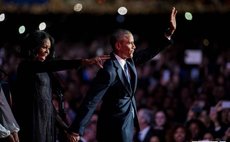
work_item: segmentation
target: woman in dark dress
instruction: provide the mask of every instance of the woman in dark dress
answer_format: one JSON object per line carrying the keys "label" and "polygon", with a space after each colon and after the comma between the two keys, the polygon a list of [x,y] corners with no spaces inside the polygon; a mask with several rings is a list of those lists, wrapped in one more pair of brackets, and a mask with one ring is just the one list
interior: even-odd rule
{"label": "woman in dark dress", "polygon": [[[52,101],[52,76],[51,78],[52,72],[63,70],[72,69],[76,69],[84,64],[96,64],[101,66],[102,61],[110,57],[104,56],[88,59],[68,60],[54,60],[54,41],[52,37],[47,33],[43,31],[35,31],[27,36],[21,47],[21,54],[23,58],[18,67],[16,81],[15,92],[13,97],[14,101],[14,108],[15,116],[21,129],[19,136],[21,142],[56,142],[55,133],[56,125],[61,126],[62,129],[67,129],[68,126],[61,120],[53,106]],[[68,139],[75,138],[67,133],[66,133]]]}

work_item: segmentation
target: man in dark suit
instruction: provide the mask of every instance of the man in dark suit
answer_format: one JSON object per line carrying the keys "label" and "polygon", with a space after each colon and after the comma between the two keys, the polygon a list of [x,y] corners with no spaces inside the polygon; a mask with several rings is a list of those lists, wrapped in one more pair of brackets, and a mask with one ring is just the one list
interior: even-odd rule
{"label": "man in dark suit", "polygon": [[[104,65],[103,69],[99,70],[88,93],[85,98],[80,108],[76,118],[70,127],[70,131],[74,132],[76,135],[76,141],[78,141],[83,134],[84,130],[88,123],[95,110],[97,104],[102,100],[102,103],[100,109],[97,126],[97,138],[98,142],[132,142],[135,127],[138,131],[139,127],[136,111],[136,105],[134,96],[137,85],[137,74],[135,64],[141,64],[147,62],[160,52],[171,44],[171,37],[174,32],[176,28],[176,16],[177,10],[173,7],[171,14],[170,22],[170,26],[168,30],[158,41],[155,47],[147,48],[144,50],[137,53],[133,53],[136,48],[134,42],[134,38],[131,32],[127,30],[119,30],[114,33],[111,38],[111,44],[113,51],[111,54],[111,59],[107,60]],[[128,75],[126,75],[126,67],[128,67]]]}
{"label": "man in dark suit", "polygon": [[153,129],[153,125],[152,127],[153,121],[153,111],[150,110],[150,109],[143,107],[138,110],[137,115],[139,123],[140,131],[137,131],[134,136],[134,142],[150,142],[151,137],[154,136]]}

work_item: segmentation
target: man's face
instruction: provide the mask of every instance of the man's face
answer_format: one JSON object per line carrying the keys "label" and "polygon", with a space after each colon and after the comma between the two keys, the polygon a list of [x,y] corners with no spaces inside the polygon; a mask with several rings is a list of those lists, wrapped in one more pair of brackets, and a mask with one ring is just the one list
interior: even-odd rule
{"label": "man's face", "polygon": [[134,38],[132,34],[125,34],[122,39],[117,42],[116,44],[116,48],[118,53],[117,53],[120,57],[124,59],[131,58],[133,57],[133,54],[136,47],[134,43]]}

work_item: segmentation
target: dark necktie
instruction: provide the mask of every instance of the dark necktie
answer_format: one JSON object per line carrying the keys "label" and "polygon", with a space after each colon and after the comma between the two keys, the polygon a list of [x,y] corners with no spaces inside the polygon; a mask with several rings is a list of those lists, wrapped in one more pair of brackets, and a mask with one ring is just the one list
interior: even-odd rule
{"label": "dark necktie", "polygon": [[125,74],[128,81],[130,84],[130,76],[128,67],[127,63],[125,63],[124,68]]}
{"label": "dark necktie", "polygon": [[[129,69],[127,63],[125,63],[124,68],[125,74],[129,84],[131,85],[130,82],[130,74]],[[131,107],[131,111],[133,118],[135,117],[134,110],[134,108],[132,104]]]}

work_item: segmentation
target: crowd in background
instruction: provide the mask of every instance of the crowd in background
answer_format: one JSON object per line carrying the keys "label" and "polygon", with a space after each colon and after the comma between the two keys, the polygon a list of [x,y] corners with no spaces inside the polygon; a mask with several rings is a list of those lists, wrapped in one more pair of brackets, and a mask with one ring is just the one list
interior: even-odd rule
{"label": "crowd in background", "polygon": [[[139,81],[136,96],[138,110],[145,109],[150,110],[151,113],[147,113],[143,117],[150,120],[150,125],[154,130],[153,135],[157,138],[149,142],[165,141],[172,142],[199,140],[221,140],[230,141],[230,107],[224,108],[222,105],[222,101],[230,100],[230,49],[227,45],[223,45],[218,43],[211,43],[207,46],[204,46],[203,42],[196,39],[194,40],[196,47],[192,48],[199,49],[202,53],[202,61],[198,64],[186,64],[184,61],[184,51],[192,46],[185,43],[175,41],[173,46],[161,53],[146,64],[137,67]],[[97,66],[82,67],[78,70],[71,70],[56,72],[61,82],[65,99],[66,112],[69,123],[77,116],[76,112],[94,77],[98,69]],[[110,51],[109,43],[107,43],[106,36],[100,36],[88,42],[80,42],[72,43],[64,41],[56,41],[56,57],[64,59],[83,58],[97,55],[108,54]],[[1,78],[8,81],[13,84],[17,66],[20,60],[18,53],[19,45],[5,44],[0,49],[0,66],[2,71]],[[97,112],[100,108],[99,104],[95,114],[87,128],[83,137],[88,142],[95,142],[95,136],[97,116]],[[145,48],[149,45],[147,41],[140,44],[137,39],[137,50]],[[58,105],[58,100],[54,97],[54,104]]]}

